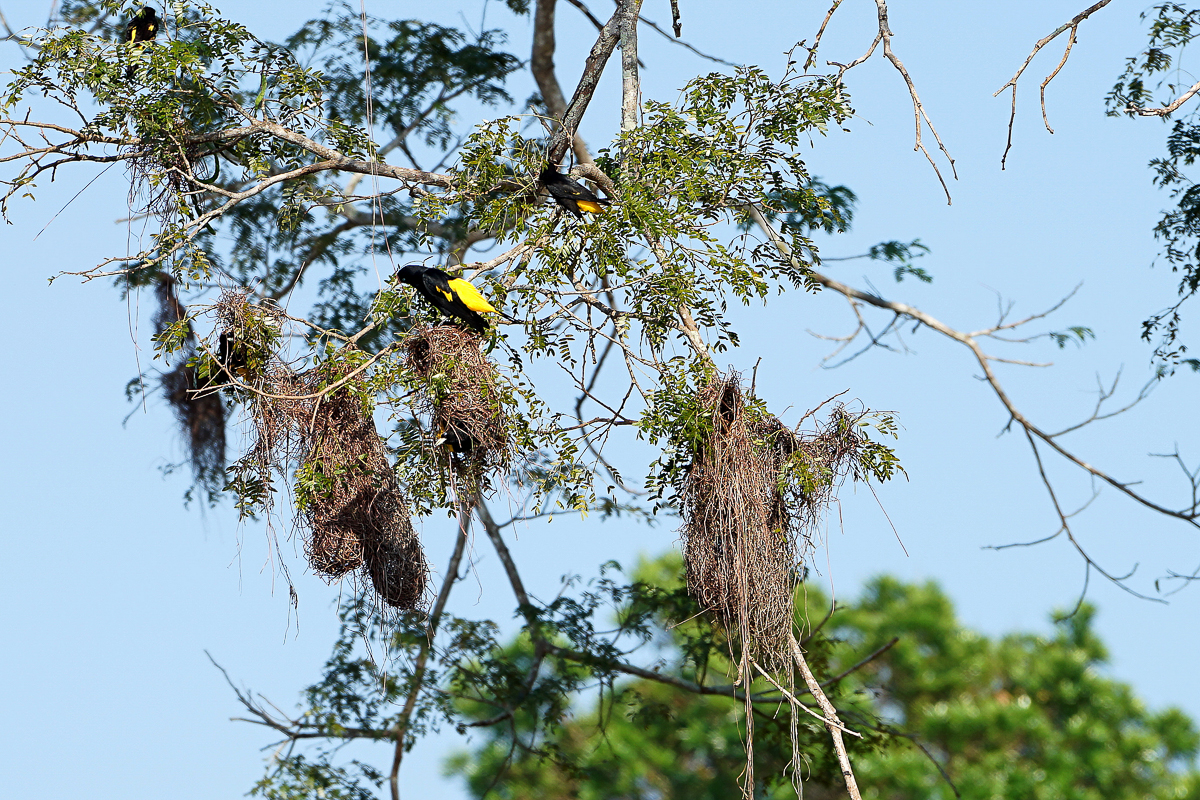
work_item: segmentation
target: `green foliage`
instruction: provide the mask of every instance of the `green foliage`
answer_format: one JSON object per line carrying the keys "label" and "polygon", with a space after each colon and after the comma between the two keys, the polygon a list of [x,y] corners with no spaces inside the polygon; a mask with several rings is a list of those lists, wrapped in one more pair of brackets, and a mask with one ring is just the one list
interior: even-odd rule
{"label": "green foliage", "polygon": [[[1187,342],[1181,337],[1183,320],[1181,309],[1200,289],[1200,185],[1189,175],[1189,169],[1200,155],[1200,125],[1194,111],[1174,120],[1166,142],[1166,154],[1150,161],[1154,184],[1168,191],[1175,206],[1163,212],[1154,229],[1155,237],[1163,244],[1162,257],[1179,278],[1176,302],[1148,317],[1142,324],[1142,339],[1155,343],[1154,355],[1163,367],[1162,374],[1170,373],[1181,363],[1197,369],[1196,360],[1186,358]],[[1108,113],[1136,116],[1138,109],[1171,101],[1191,85],[1191,78],[1182,86],[1175,82],[1181,71],[1174,68],[1187,46],[1200,32],[1200,10],[1175,3],[1154,6],[1146,50],[1126,60],[1126,68],[1107,97]]]}
{"label": "green foliage", "polygon": [[[881,699],[881,710],[896,726],[917,737],[945,767],[964,798],[1017,797],[1025,798],[1200,797],[1200,775],[1194,767],[1200,740],[1193,722],[1176,709],[1150,713],[1126,685],[1103,675],[1107,653],[1091,627],[1095,611],[1088,605],[1058,624],[1052,637],[1013,633],[993,641],[960,625],[945,594],[931,584],[916,587],[885,578],[870,583],[861,599],[836,621],[831,634],[844,640],[862,654],[898,636],[898,644],[847,679],[860,690],[875,692]],[[859,759],[859,778],[878,797],[953,797],[925,756],[913,747]]]}
{"label": "green foliage", "polygon": [[1064,331],[1052,331],[1046,335],[1061,349],[1065,347],[1067,343],[1072,343],[1078,346],[1082,346],[1089,339],[1095,339],[1095,333],[1091,328],[1084,326],[1072,326]]}
{"label": "green foliage", "polygon": [[[963,798],[1200,798],[1200,776],[1194,764],[1200,742],[1194,723],[1176,709],[1149,712],[1127,686],[1102,674],[1107,654],[1091,627],[1095,611],[1088,606],[1059,624],[1051,637],[1015,633],[993,640],[961,625],[945,595],[933,584],[913,585],[882,577],[870,583],[857,601],[842,607],[806,647],[822,673],[837,676],[875,654],[831,687],[846,725],[868,735],[868,742],[849,745],[864,798],[952,798],[956,794],[937,769],[941,764]],[[740,704],[719,697],[697,696],[656,680],[632,679],[617,684],[589,711],[578,710],[572,720],[531,749],[516,741],[512,729],[493,728],[487,740],[450,760],[447,772],[464,776],[473,795],[507,798],[737,797],[745,729]],[[837,796],[842,791],[823,736],[806,724],[801,730],[806,796]],[[691,679],[699,663],[683,651],[691,632],[685,624],[658,638],[657,671],[670,678]],[[792,752],[766,712],[755,725],[757,774],[780,775]],[[640,567],[638,576],[675,586],[679,558],[672,556]],[[804,619],[815,623],[825,616],[829,603],[820,589],[806,583],[801,592]],[[756,796],[794,798],[791,783],[776,777],[763,781]],[[726,671],[725,655],[719,647],[706,652],[710,672]]]}

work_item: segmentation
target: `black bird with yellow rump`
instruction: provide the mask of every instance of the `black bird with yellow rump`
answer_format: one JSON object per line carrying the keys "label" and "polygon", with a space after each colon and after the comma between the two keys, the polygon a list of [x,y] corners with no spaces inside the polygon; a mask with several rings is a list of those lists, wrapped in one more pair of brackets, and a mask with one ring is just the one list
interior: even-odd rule
{"label": "black bird with yellow rump", "polygon": [[599,198],[591,191],[568,176],[561,174],[553,163],[549,163],[539,176],[539,181],[546,189],[557,204],[580,220],[584,219],[581,211],[591,214],[603,213],[604,207],[610,204],[609,200]]}
{"label": "black bird with yellow rump", "polygon": [[[138,12],[128,23],[125,29],[123,42],[140,45],[155,39],[160,25],[155,8],[148,6],[143,6]],[[135,70],[133,66],[128,66],[126,72],[126,80],[133,80]]]}
{"label": "black bird with yellow rump", "polygon": [[213,355],[213,363],[212,368],[216,370],[210,377],[207,386],[219,386],[228,384],[234,379],[245,381],[250,375],[248,353],[245,344],[237,341],[234,335],[222,330],[219,335],[216,351]]}
{"label": "black bird with yellow rump", "polygon": [[443,314],[465,322],[476,332],[485,333],[489,324],[481,313],[499,313],[473,285],[464,279],[454,277],[439,269],[409,263],[396,274],[400,281],[414,287],[421,296]]}

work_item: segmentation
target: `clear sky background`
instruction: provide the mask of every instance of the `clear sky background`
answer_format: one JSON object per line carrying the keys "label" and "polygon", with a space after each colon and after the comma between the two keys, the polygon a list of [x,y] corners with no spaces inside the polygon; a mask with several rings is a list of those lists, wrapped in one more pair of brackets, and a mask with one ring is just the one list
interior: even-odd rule
{"label": "clear sky background", "polygon": [[[273,737],[262,728],[228,720],[242,712],[206,650],[238,681],[288,710],[318,673],[335,633],[337,591],[305,571],[297,542],[283,544],[301,602],[294,612],[263,526],[239,523],[230,508],[183,508],[184,476],[159,474],[183,452],[173,415],[156,396],[129,405],[123,385],[150,363],[151,295],[121,303],[105,282],[45,281],[57,271],[82,269],[127,247],[127,176],[114,168],[62,208],[94,175],[67,169],[32,202],[18,202],[2,234],[9,287],[0,297],[7,333],[8,389],[0,400],[0,527],[9,567],[0,591],[1,768],[11,796],[196,799],[241,796],[260,777]],[[1175,276],[1154,262],[1152,226],[1168,199],[1151,185],[1147,161],[1161,152],[1167,128],[1160,122],[1105,118],[1102,101],[1126,58],[1143,45],[1142,4],[1114,3],[1084,24],[1070,61],[1047,91],[1053,136],[1042,127],[1035,88],[1061,56],[1061,40],[1036,60],[1021,87],[1014,149],[1000,171],[1010,100],[993,97],[1040,38],[1081,10],[1085,2],[976,3],[892,0],[894,43],[959,169],[950,207],[925,159],[912,151],[912,110],[902,79],[879,55],[847,76],[857,115],[848,128],[812,143],[811,172],[854,189],[860,200],[853,232],[820,241],[825,256],[855,255],[879,240],[922,238],[934,284],[893,283],[888,267],[863,261],[829,262],[831,276],[912,304],[962,330],[992,325],[1000,295],[1022,315],[1044,310],[1083,282],[1073,300],[1037,331],[1080,324],[1094,328],[1097,341],[1060,351],[1044,341],[997,352],[1008,357],[1057,362],[1052,369],[999,368],[1010,394],[1028,416],[1052,430],[1089,414],[1097,382],[1124,368],[1121,389],[1128,399],[1150,378],[1149,348],[1138,340],[1139,322],[1174,297]],[[1083,564],[1064,541],[998,552],[984,546],[1045,537],[1058,526],[1023,437],[1000,434],[1008,419],[962,347],[925,330],[908,337],[909,353],[872,352],[835,371],[818,367],[831,345],[808,334],[842,335],[854,325],[844,301],[795,292],[735,314],[744,342],[727,362],[748,370],[759,356],[758,392],[790,420],[842,389],[869,407],[894,410],[904,428],[897,448],[911,479],[879,487],[878,497],[908,550],[907,557],[871,492],[846,486],[814,565],[840,597],[852,597],[868,577],[885,572],[944,585],[966,623],[989,634],[1050,628],[1049,611],[1073,605],[1083,584]],[[1151,706],[1178,705],[1200,720],[1200,698],[1194,690],[1200,586],[1174,595],[1166,605],[1138,600],[1095,578],[1088,597],[1100,607],[1099,631],[1112,650],[1111,676],[1130,682]],[[1164,383],[1136,410],[1068,438],[1077,454],[1168,505],[1182,503],[1186,485],[1175,467],[1146,455],[1180,447],[1194,465],[1200,456],[1195,377],[1183,374]],[[652,529],[619,521],[581,525],[560,517],[519,528],[514,548],[532,592],[552,598],[565,574],[593,575],[607,558],[627,563],[678,545],[672,520]],[[793,43],[812,36],[828,3],[682,1],[684,37],[703,51],[780,73]],[[1148,593],[1168,570],[1191,571],[1200,561],[1195,533],[1106,490],[1075,522],[1080,539],[1105,566],[1118,573],[1139,565],[1132,585]],[[644,96],[669,102],[690,76],[718,67],[643,30]],[[453,612],[508,620],[514,602],[486,545],[475,552],[475,577],[456,589]],[[419,746],[404,762],[406,797],[461,797],[461,785],[440,775],[440,757],[463,741],[450,733]],[[280,39],[323,8],[321,2],[226,2],[219,8],[265,38]],[[822,58],[845,62],[861,55],[875,34],[873,2],[846,0],[826,34]],[[594,38],[590,25],[567,3],[559,3],[557,69],[568,93]],[[478,28],[482,3],[364,2],[369,12]],[[582,131],[592,147],[603,146],[618,123],[619,79],[609,70]],[[530,23],[491,3],[486,24],[510,29],[514,53],[527,58]],[[1087,478],[1050,458],[1049,467],[1071,509],[1091,495]],[[431,561],[443,564],[453,544],[451,523],[434,517],[421,530]],[[14,28],[44,21],[46,2],[0,3]],[[646,0],[645,16],[669,24],[667,0]],[[510,87],[519,101],[533,90],[523,74]],[[236,423],[229,436],[231,456],[246,443]],[[387,751],[355,750],[383,765]],[[608,2],[593,0],[597,16],[609,14]]]}

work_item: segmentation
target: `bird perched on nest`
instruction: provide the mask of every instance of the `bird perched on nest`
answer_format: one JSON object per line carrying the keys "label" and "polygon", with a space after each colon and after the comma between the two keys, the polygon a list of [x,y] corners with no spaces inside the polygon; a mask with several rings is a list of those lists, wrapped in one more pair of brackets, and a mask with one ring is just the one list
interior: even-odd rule
{"label": "bird perched on nest", "polygon": [[[149,6],[144,6],[138,12],[126,25],[123,42],[140,45],[153,40],[157,35],[159,27],[159,21],[155,9]],[[128,66],[126,72],[126,80],[133,80],[135,70],[133,66]]]}
{"label": "bird perched on nest", "polygon": [[463,455],[469,455],[478,445],[476,439],[467,431],[452,423],[441,430],[439,437],[434,446],[444,446],[452,453]]}
{"label": "bird perched on nest", "polygon": [[473,285],[461,278],[456,278],[441,270],[416,264],[408,264],[396,274],[400,281],[414,287],[421,296],[442,313],[467,323],[475,332],[484,333],[489,323],[479,314],[484,313],[499,313]]}
{"label": "bird perched on nest", "polygon": [[588,189],[568,176],[561,174],[553,163],[549,163],[539,176],[539,181],[547,190],[557,204],[571,213],[579,220],[583,220],[582,210],[592,214],[602,214],[605,206],[610,204],[609,200],[599,198]]}
{"label": "bird perched on nest", "polygon": [[209,377],[208,386],[219,386],[227,384],[235,377],[240,380],[245,380],[249,375],[248,355],[245,344],[237,341],[235,336],[223,330],[219,335],[216,351],[213,355],[215,371]]}

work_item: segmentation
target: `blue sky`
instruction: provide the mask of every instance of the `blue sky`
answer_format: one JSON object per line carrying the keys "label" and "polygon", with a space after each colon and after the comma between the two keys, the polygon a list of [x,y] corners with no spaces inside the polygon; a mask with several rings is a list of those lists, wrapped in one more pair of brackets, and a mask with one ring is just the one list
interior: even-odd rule
{"label": "blue sky", "polygon": [[[228,720],[241,712],[206,650],[242,683],[288,710],[329,652],[338,592],[304,571],[298,543],[282,546],[301,599],[295,612],[263,526],[239,523],[230,509],[183,508],[184,476],[161,477],[160,468],[182,454],[172,414],[156,399],[126,404],[123,385],[149,363],[150,296],[122,303],[104,282],[45,281],[57,271],[84,268],[127,247],[127,176],[112,169],[63,209],[93,175],[66,171],[33,202],[17,203],[3,235],[11,285],[0,301],[9,329],[10,389],[0,401],[2,528],[11,568],[0,592],[4,729],[0,743],[13,796],[161,797],[240,796],[261,775],[267,731]],[[1097,340],[1061,351],[1044,342],[999,351],[1007,357],[1056,361],[1053,369],[999,368],[1017,405],[1046,428],[1064,427],[1090,411],[1098,374],[1109,381],[1119,368],[1126,398],[1150,377],[1148,348],[1138,340],[1139,322],[1174,296],[1174,277],[1155,262],[1151,228],[1168,199],[1151,186],[1146,162],[1161,151],[1166,129],[1161,122],[1105,118],[1102,100],[1126,57],[1142,44],[1141,7],[1115,3],[1084,24],[1070,61],[1046,93],[1053,135],[1042,127],[1035,88],[1061,57],[1057,41],[1034,63],[1021,88],[1014,149],[1000,171],[1010,100],[993,97],[1040,38],[1079,11],[1084,3],[1016,2],[999,14],[988,4],[895,0],[890,11],[895,44],[959,169],[950,207],[923,156],[912,152],[912,109],[899,74],[877,55],[847,77],[858,116],[840,133],[815,141],[808,157],[812,173],[854,189],[860,201],[853,231],[820,243],[825,256],[855,255],[879,240],[919,238],[933,250],[923,261],[935,283],[893,282],[886,267],[863,261],[828,262],[829,275],[916,306],[960,329],[978,329],[995,321],[998,292],[1021,316],[1048,308],[1082,282],[1076,297],[1043,327],[1091,326]],[[909,353],[872,352],[835,371],[818,368],[830,344],[808,334],[842,335],[854,325],[844,303],[829,295],[789,294],[736,314],[744,345],[728,362],[749,369],[760,355],[758,391],[789,420],[842,389],[871,407],[895,411],[903,427],[897,449],[911,478],[870,491],[847,486],[828,523],[815,567],[846,598],[872,575],[889,572],[911,580],[936,579],[951,593],[965,622],[988,633],[1048,629],[1048,611],[1073,605],[1081,587],[1083,566],[1064,542],[998,552],[983,547],[1046,536],[1058,526],[1023,439],[1000,433],[1008,421],[962,347],[923,330],[907,338]],[[1173,596],[1167,606],[1137,600],[1101,580],[1093,580],[1088,597],[1100,606],[1099,629],[1112,651],[1112,671],[1155,707],[1174,703],[1200,719],[1200,698],[1190,688],[1200,647],[1188,634],[1200,608],[1197,588]],[[1136,410],[1068,438],[1080,456],[1168,504],[1184,497],[1185,484],[1174,467],[1146,455],[1179,447],[1196,462],[1195,377],[1184,374],[1164,383]],[[553,597],[564,574],[592,575],[604,560],[631,561],[678,545],[672,522],[650,529],[619,521],[583,526],[559,517],[518,530],[514,549],[533,593]],[[1140,564],[1133,584],[1144,591],[1169,569],[1192,570],[1200,560],[1195,534],[1106,490],[1076,521],[1081,541],[1116,573]],[[781,72],[787,48],[813,33],[827,5],[762,2],[728,4],[682,3],[685,38],[704,51]],[[644,96],[669,101],[690,76],[714,66],[643,31]],[[483,543],[474,553],[475,580],[458,585],[452,611],[508,619],[513,601]],[[279,39],[322,8],[319,3],[223,2],[221,10],[266,38]],[[874,3],[847,0],[829,27],[821,55],[843,63],[861,54],[874,34]],[[451,735],[418,746],[403,768],[407,796],[455,796],[461,789],[439,777],[440,754],[461,741]],[[568,4],[560,4],[558,68],[563,86],[571,87],[594,34]],[[603,145],[617,123],[619,82],[609,75],[593,103],[583,134],[594,148]],[[1091,495],[1087,478],[1051,459],[1047,464],[1070,508]],[[431,517],[421,531],[432,561],[445,562],[454,534],[448,521]],[[439,23],[478,26],[481,3],[438,4]],[[368,12],[426,18],[430,4],[365,2]],[[43,10],[0,4],[14,28],[37,23]],[[514,53],[528,53],[529,22],[511,26]],[[647,2],[644,13],[661,24],[670,22],[667,2]],[[487,24],[510,26],[511,15],[493,2]],[[236,423],[229,436],[232,451],[246,444]],[[522,76],[511,92],[523,99],[532,88]]]}

